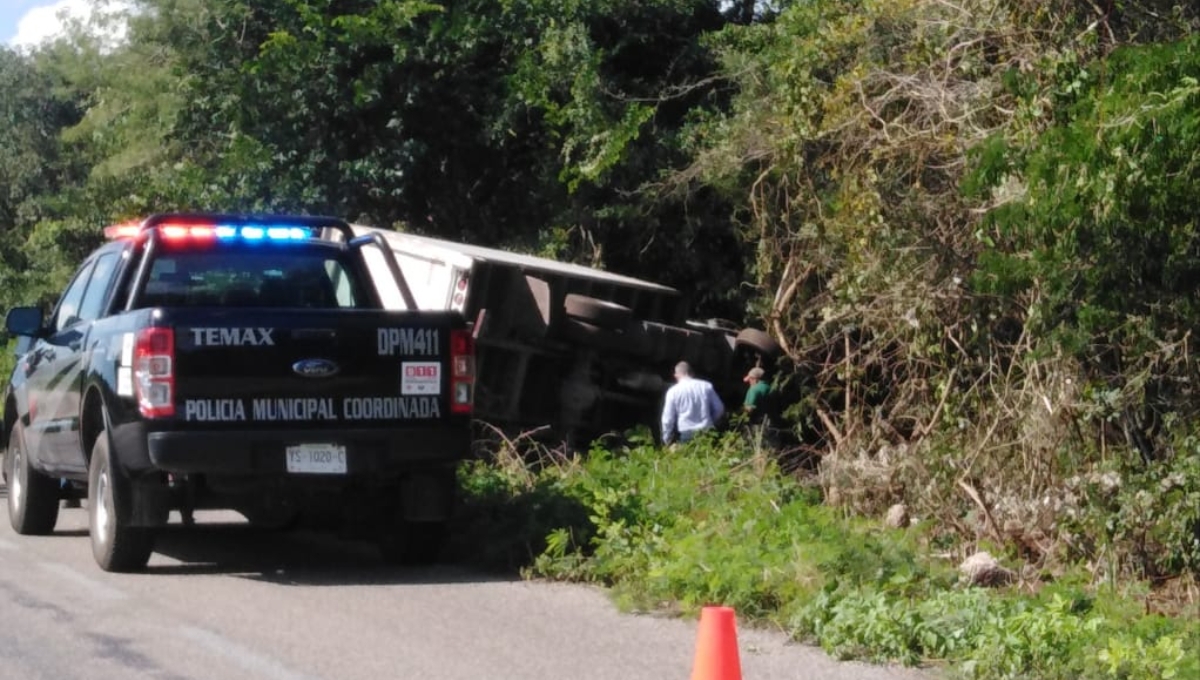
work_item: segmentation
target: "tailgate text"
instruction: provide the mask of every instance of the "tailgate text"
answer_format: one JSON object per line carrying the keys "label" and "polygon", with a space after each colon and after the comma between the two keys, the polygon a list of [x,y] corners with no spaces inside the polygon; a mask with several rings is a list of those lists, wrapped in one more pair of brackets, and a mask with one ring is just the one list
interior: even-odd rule
{"label": "tailgate text", "polygon": [[217,399],[193,399],[183,400],[183,420],[197,422],[223,422],[264,421],[275,422],[324,420],[329,421],[398,420],[420,420],[441,418],[439,399],[430,395],[393,397],[302,398]]}
{"label": "tailgate text", "polygon": [[383,356],[438,356],[440,344],[439,330],[435,328],[381,328],[377,330],[378,346],[378,355]]}

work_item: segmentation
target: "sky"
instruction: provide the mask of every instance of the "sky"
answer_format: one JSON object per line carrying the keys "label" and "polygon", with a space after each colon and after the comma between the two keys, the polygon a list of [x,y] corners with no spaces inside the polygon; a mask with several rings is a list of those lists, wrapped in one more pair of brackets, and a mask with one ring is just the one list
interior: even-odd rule
{"label": "sky", "polygon": [[[101,0],[0,0],[0,41],[9,47],[27,48],[35,46],[43,41],[56,35],[62,30],[62,22],[59,15],[64,10],[72,16],[82,18],[89,16],[97,7],[106,3]],[[115,6],[128,3],[117,0],[110,5]]]}

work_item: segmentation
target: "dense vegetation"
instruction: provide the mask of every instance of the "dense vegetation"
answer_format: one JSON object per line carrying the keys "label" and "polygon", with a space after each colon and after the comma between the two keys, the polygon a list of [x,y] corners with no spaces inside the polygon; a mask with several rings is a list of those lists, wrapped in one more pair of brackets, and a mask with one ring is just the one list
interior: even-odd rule
{"label": "dense vegetation", "polygon": [[[29,54],[0,50],[0,307],[50,297],[105,223],[168,208],[318,212],[589,263],[695,290],[696,315],[734,318],[769,328],[785,346],[790,417],[814,457],[823,504],[873,518],[898,501],[921,519],[927,548],[961,556],[983,543],[1020,565],[1025,582],[1047,583],[1085,576],[1086,584],[1145,583],[1144,606],[1195,604],[1200,559],[1200,375],[1194,351],[1200,326],[1200,205],[1193,199],[1200,160],[1200,5],[1169,0],[780,0],[775,2],[556,0],[138,0],[124,41],[105,39],[107,26],[86,26]],[[819,636],[839,623],[797,614]],[[882,590],[879,601],[838,600],[846,607],[893,606]]]}

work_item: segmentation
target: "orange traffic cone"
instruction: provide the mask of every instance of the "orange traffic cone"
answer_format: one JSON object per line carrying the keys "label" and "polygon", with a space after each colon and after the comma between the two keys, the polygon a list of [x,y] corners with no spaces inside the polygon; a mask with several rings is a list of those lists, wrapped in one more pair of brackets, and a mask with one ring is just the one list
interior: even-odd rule
{"label": "orange traffic cone", "polygon": [[735,613],[732,607],[704,607],[701,613],[693,671],[691,680],[742,680],[737,639]]}

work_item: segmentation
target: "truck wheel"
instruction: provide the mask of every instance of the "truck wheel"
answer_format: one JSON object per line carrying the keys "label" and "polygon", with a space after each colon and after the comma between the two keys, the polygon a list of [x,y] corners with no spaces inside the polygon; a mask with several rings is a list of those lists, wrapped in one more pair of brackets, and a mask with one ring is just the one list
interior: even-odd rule
{"label": "truck wheel", "polygon": [[16,533],[23,535],[44,535],[52,533],[56,524],[59,510],[59,490],[57,481],[40,473],[32,467],[23,439],[23,429],[20,423],[14,423],[10,436],[6,453],[4,470],[8,485],[7,502],[11,526]]}
{"label": "truck wheel", "polygon": [[631,322],[633,318],[632,310],[628,307],[611,302],[576,294],[569,294],[565,297],[564,306],[566,313],[569,317],[583,321],[602,328],[613,329],[625,329]]}
{"label": "truck wheel", "polygon": [[111,462],[107,433],[102,431],[93,448],[89,468],[88,503],[91,544],[95,560],[103,570],[111,572],[125,572],[138,570],[146,566],[153,549],[153,534],[149,528],[129,526],[132,507],[132,487]]}
{"label": "truck wheel", "polygon": [[447,527],[446,522],[418,522],[400,521],[389,533],[381,537],[378,543],[381,556],[389,564],[408,566],[427,566],[436,563],[441,554],[446,539]]}
{"label": "truck wheel", "polygon": [[746,328],[739,332],[735,340],[735,346],[748,347],[770,358],[777,358],[781,353],[781,347],[770,335],[761,330],[750,328]]}

